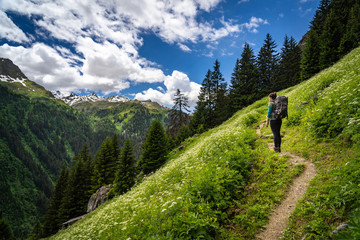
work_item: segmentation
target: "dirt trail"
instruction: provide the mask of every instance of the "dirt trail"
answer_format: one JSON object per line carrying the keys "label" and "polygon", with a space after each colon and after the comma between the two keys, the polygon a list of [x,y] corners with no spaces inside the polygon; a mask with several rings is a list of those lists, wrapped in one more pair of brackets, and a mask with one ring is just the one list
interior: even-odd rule
{"label": "dirt trail", "polygon": [[[286,226],[291,213],[295,209],[298,199],[302,198],[306,191],[310,181],[315,177],[316,173],[316,169],[314,164],[298,156],[292,154],[288,152],[284,152],[279,155],[286,155],[290,156],[290,161],[294,164],[305,164],[305,169],[302,174],[295,178],[286,198],[275,208],[274,212],[270,215],[268,224],[265,230],[256,236],[256,239],[269,240],[278,240],[282,235],[282,233]],[[265,124],[261,124],[257,131],[256,131],[259,136],[261,136],[260,128]],[[268,148],[273,149],[273,143],[270,143]]]}

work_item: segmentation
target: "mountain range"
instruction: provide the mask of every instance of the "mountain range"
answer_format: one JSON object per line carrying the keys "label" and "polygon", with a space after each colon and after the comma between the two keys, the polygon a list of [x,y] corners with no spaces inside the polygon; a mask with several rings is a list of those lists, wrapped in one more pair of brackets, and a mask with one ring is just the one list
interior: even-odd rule
{"label": "mountain range", "polygon": [[99,96],[95,93],[92,93],[88,95],[78,95],[74,93],[69,94],[71,95],[66,96],[62,93],[59,91],[51,91],[54,96],[54,97],[63,101],[70,106],[83,102],[95,102],[99,101],[112,102],[126,102],[130,101],[130,99],[126,97],[120,96],[115,96],[105,97]]}

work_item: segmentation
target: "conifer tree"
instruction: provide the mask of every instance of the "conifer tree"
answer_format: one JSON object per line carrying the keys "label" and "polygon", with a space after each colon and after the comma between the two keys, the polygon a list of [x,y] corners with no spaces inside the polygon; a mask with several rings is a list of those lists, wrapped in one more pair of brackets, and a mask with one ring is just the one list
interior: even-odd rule
{"label": "conifer tree", "polygon": [[[112,142],[113,152],[114,162],[117,163],[119,159],[121,151],[120,148],[119,140],[118,139],[118,135],[116,134],[115,133],[112,137]],[[116,168],[117,164],[115,164],[115,171],[116,173]]]}
{"label": "conifer tree", "polygon": [[258,76],[256,66],[256,58],[249,44],[245,43],[243,51],[241,55],[241,59],[237,59],[236,64],[234,68],[234,72],[232,74],[230,90],[230,97],[232,104],[232,113],[254,102],[258,97],[258,90],[257,86]]}
{"label": "conifer tree", "polygon": [[293,37],[289,38],[286,34],[280,57],[279,72],[279,76],[276,85],[275,92],[295,85],[300,82],[300,72],[301,52],[300,48]]}
{"label": "conifer tree", "polygon": [[309,30],[309,35],[304,47],[303,54],[300,67],[301,68],[300,72],[300,76],[301,80],[302,81],[306,80],[312,76],[316,73],[320,71],[319,57],[320,55],[320,46],[319,39],[315,30]]}
{"label": "conifer tree", "polygon": [[351,9],[349,16],[348,22],[346,26],[346,32],[344,36],[342,37],[339,48],[339,52],[340,56],[342,56],[346,54],[352,50],[360,45],[360,4],[356,3]]}
{"label": "conifer tree", "polygon": [[108,137],[107,137],[101,146],[97,153],[94,165],[93,183],[92,186],[93,191],[95,191],[100,188],[100,187],[105,185],[112,184],[115,178],[117,159],[119,159],[115,155],[114,149],[114,145],[110,138]]}
{"label": "conifer tree", "polygon": [[143,146],[143,150],[141,158],[138,164],[139,168],[144,174],[148,174],[156,170],[163,165],[166,159],[167,149],[167,145],[164,130],[159,120],[155,120],[152,124],[147,134],[145,142]]}
{"label": "conifer tree", "polygon": [[127,137],[122,151],[120,156],[119,163],[119,167],[116,173],[115,179],[114,182],[114,190],[113,190],[115,195],[119,195],[124,193],[131,189],[135,182],[135,159],[133,155],[133,149],[131,145],[130,139]]}
{"label": "conifer tree", "polygon": [[177,135],[182,125],[187,125],[189,121],[189,117],[187,113],[189,112],[188,97],[187,97],[182,93],[181,93],[180,89],[177,89],[177,93],[175,95],[174,101],[174,105],[171,110],[169,114],[170,124],[169,122],[169,127],[168,131],[171,136],[175,138]]}
{"label": "conifer tree", "polygon": [[87,145],[85,144],[79,154],[74,157],[75,164],[70,171],[68,183],[65,194],[61,207],[60,211],[63,216],[69,219],[80,216],[86,213],[87,207],[88,202],[91,194],[90,192],[91,186],[91,171],[90,167],[91,159],[90,151]]}
{"label": "conifer tree", "polygon": [[274,87],[278,76],[278,63],[279,59],[276,50],[275,50],[277,46],[271,35],[268,33],[264,42],[264,43],[259,52],[257,60],[257,66],[259,73],[259,79],[260,86],[257,87],[260,89],[261,96],[268,94],[270,92],[274,91]]}
{"label": "conifer tree", "polygon": [[311,30],[313,30],[319,35],[321,34],[326,18],[329,12],[329,11],[331,0],[321,0],[321,1],[313,19],[310,26]]}
{"label": "conifer tree", "polygon": [[66,189],[68,185],[69,172],[68,169],[63,166],[63,167],[58,178],[56,182],[55,188],[49,204],[47,212],[45,216],[44,227],[44,234],[45,236],[49,236],[56,233],[61,227],[61,224],[67,220],[61,213],[59,209],[61,205],[64,200]]}
{"label": "conifer tree", "polygon": [[338,49],[339,48],[341,39],[344,34],[340,16],[339,16],[337,11],[333,7],[326,18],[324,25],[322,33],[320,37],[321,42],[320,65],[321,69],[325,68],[336,62],[339,58]]}
{"label": "conifer tree", "polygon": [[220,63],[217,59],[214,64],[213,70],[211,76],[211,81],[214,87],[213,91],[214,99],[214,104],[213,102],[214,110],[214,118],[215,116],[214,122],[212,127],[219,125],[229,117],[229,113],[230,111],[228,98],[227,91],[227,85],[223,76],[220,70]]}
{"label": "conifer tree", "polygon": [[207,73],[203,80],[198,99],[194,114],[191,120],[190,124],[192,131],[200,133],[209,128],[215,126],[214,106],[215,99],[214,96],[214,85],[212,81],[212,73],[209,69]]}
{"label": "conifer tree", "polygon": [[186,139],[190,137],[192,134],[192,132],[189,126],[187,125],[182,125],[182,127],[180,129],[176,138],[176,144],[178,145]]}

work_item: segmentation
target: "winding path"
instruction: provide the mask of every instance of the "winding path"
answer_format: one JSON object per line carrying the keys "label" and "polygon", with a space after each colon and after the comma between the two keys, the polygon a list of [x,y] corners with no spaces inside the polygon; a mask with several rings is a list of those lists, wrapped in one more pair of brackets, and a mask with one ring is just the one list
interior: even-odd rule
{"label": "winding path", "polygon": [[[287,155],[291,158],[289,159],[294,165],[299,164],[304,164],[305,168],[301,175],[295,178],[286,198],[278,205],[270,216],[268,225],[265,227],[266,229],[257,235],[255,239],[270,240],[277,240],[281,237],[284,230],[287,224],[289,218],[292,212],[295,208],[298,200],[304,196],[308,186],[310,182],[316,175],[316,169],[314,164],[298,156],[292,154],[288,152],[284,152],[279,155]],[[261,136],[260,128],[265,124],[261,124],[257,130],[257,135]],[[268,148],[273,149],[273,143],[270,143]]]}

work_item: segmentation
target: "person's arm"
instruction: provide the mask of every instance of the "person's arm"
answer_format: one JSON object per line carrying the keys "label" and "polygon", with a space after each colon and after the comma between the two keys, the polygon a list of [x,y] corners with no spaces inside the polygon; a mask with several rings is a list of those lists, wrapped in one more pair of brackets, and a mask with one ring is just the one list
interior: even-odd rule
{"label": "person's arm", "polygon": [[268,108],[268,112],[266,120],[266,127],[268,127],[270,118],[271,118],[272,108],[273,110],[273,105],[271,104],[269,104]]}

